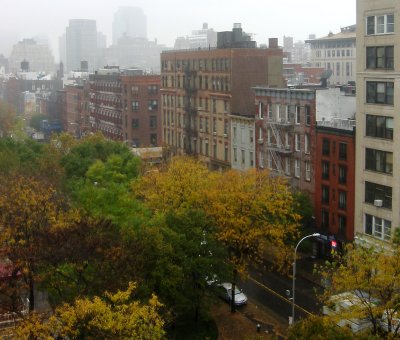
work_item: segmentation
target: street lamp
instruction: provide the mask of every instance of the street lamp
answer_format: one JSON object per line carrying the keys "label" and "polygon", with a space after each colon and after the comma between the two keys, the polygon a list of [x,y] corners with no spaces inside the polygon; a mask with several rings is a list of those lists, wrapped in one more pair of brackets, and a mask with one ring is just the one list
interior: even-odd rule
{"label": "street lamp", "polygon": [[291,324],[294,324],[295,318],[295,283],[296,269],[297,249],[302,241],[308,238],[313,237],[319,237],[320,235],[320,233],[313,233],[302,238],[297,244],[295,248],[294,255],[293,270],[292,289],[292,317]]}

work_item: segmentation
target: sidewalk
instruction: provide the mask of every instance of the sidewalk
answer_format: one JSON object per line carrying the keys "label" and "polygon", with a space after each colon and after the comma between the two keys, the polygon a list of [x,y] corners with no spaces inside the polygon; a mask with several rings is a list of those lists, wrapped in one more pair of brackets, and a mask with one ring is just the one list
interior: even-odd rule
{"label": "sidewalk", "polygon": [[[272,312],[260,308],[250,301],[248,304],[237,309],[236,313],[231,313],[229,305],[225,303],[221,303],[214,307],[212,311],[212,314],[217,324],[219,332],[219,340],[253,340],[276,339],[286,339],[287,327],[283,326],[287,321],[275,317]],[[258,324],[260,327],[259,331],[256,329]]]}

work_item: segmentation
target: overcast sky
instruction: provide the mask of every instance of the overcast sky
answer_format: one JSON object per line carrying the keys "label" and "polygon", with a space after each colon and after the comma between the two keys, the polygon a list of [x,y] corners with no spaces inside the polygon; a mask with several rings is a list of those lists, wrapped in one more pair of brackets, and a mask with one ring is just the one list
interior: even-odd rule
{"label": "overcast sky", "polygon": [[22,38],[29,38],[38,35],[48,36],[54,54],[58,60],[58,38],[64,32],[69,19],[95,19],[97,23],[97,29],[107,35],[107,43],[110,44],[112,39],[112,24],[113,16],[119,6],[132,6],[141,7],[147,17],[148,29],[148,38],[153,41],[156,37],[159,43],[172,47],[176,37],[190,35],[191,31],[202,27],[202,22],[207,22],[210,27],[217,31],[231,30],[234,23],[241,23],[244,31],[252,34],[258,44],[266,43],[269,37],[277,37],[281,45],[283,36],[293,36],[295,40],[306,40],[309,34],[315,33],[319,37],[327,35],[329,31],[338,32],[341,27],[355,24],[356,16],[355,0],[216,0],[33,0],[0,0],[1,9],[0,20],[0,52],[8,56],[12,45]]}

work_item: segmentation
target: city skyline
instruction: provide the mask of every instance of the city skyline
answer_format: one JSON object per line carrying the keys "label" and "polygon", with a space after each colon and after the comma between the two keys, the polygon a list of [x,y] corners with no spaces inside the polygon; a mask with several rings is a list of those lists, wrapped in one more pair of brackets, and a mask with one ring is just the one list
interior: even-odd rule
{"label": "city skyline", "polygon": [[[315,0],[306,0],[301,3],[293,0],[286,0],[271,4],[260,0],[253,0],[247,7],[237,0],[233,0],[228,3],[206,0],[200,3],[188,4],[180,0],[171,0],[167,2],[138,0],[134,1],[122,0],[117,0],[112,3],[88,0],[84,2],[75,0],[66,1],[62,0],[55,6],[54,1],[46,0],[39,0],[33,3],[22,0],[4,0],[3,5],[8,11],[8,15],[4,16],[0,23],[0,52],[8,57],[12,46],[22,39],[40,35],[47,35],[56,60],[59,60],[58,49],[58,38],[64,33],[70,19],[92,19],[96,20],[98,31],[107,35],[107,42],[111,45],[112,37],[112,23],[115,12],[122,6],[138,7],[142,8],[147,18],[149,40],[157,39],[158,43],[173,47],[176,37],[190,35],[191,31],[199,29],[205,21],[216,31],[225,31],[230,30],[235,22],[241,23],[244,30],[253,35],[253,39],[259,44],[267,43],[269,37],[279,37],[280,43],[283,36],[293,36],[295,41],[307,39],[309,34],[314,34],[318,37],[326,35],[331,31],[335,32],[340,31],[340,27],[351,25],[355,23],[355,1],[338,0],[330,6],[323,2]],[[37,13],[37,8],[41,8],[39,14],[34,16],[30,13]]]}

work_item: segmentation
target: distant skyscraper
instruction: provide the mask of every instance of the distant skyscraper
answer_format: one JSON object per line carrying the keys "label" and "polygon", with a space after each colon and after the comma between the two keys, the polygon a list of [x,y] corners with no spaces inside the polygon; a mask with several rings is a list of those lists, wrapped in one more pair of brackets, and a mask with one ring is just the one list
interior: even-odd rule
{"label": "distant skyscraper", "polygon": [[98,32],[97,35],[97,47],[100,48],[106,48],[107,46],[107,36],[101,32]]}
{"label": "distant skyscraper", "polygon": [[66,67],[68,71],[80,70],[81,61],[88,61],[89,72],[97,68],[97,38],[98,40],[96,22],[95,20],[79,19],[73,19],[69,21],[69,25],[66,29],[66,54],[67,58],[66,63]]}
{"label": "distant skyscraper", "polygon": [[61,61],[64,65],[65,67],[67,58],[66,51],[66,35],[64,32],[63,35],[59,37],[59,53],[60,63]]}
{"label": "distant skyscraper", "polygon": [[33,39],[24,39],[13,46],[13,48],[9,60],[10,71],[15,73],[21,70],[21,62],[25,61],[28,62],[28,66],[30,71],[39,72],[54,73],[55,65],[54,58],[51,51],[47,45],[39,44]]}
{"label": "distant skyscraper", "polygon": [[125,36],[133,38],[147,38],[147,19],[142,9],[138,7],[120,7],[114,16],[113,25],[113,45],[116,45],[118,43],[118,39]]}

